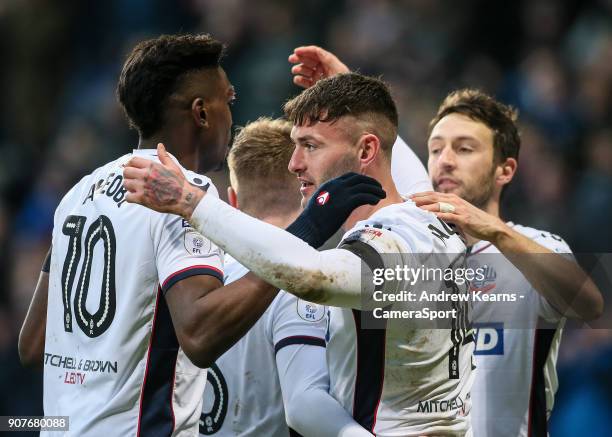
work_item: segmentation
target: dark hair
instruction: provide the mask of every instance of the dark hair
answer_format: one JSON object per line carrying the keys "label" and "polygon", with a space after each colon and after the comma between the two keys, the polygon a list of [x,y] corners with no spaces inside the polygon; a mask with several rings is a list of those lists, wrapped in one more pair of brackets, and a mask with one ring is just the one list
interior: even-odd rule
{"label": "dark hair", "polygon": [[217,68],[224,51],[224,45],[207,34],[163,35],[157,38],[141,42],[129,54],[121,72],[117,88],[117,96],[130,122],[130,126],[136,128],[142,138],[148,138],[162,127],[165,104],[169,95],[173,93],[177,87],[182,76],[191,71],[208,68]]}
{"label": "dark hair", "polygon": [[383,150],[390,152],[397,135],[398,117],[396,106],[388,87],[382,80],[355,73],[345,73],[321,80],[286,103],[284,109],[287,118],[296,125],[311,124],[318,121],[325,122],[333,122],[344,116],[352,116],[369,121],[374,129],[379,134]]}
{"label": "dark hair", "polygon": [[520,138],[516,123],[519,114],[515,109],[499,102],[490,96],[478,90],[470,89],[461,89],[450,93],[441,104],[436,115],[431,121],[429,125],[428,138],[437,123],[447,115],[455,113],[465,115],[471,119],[482,123],[492,130],[493,135],[494,159],[496,163],[501,163],[507,158],[518,159],[520,147]]}

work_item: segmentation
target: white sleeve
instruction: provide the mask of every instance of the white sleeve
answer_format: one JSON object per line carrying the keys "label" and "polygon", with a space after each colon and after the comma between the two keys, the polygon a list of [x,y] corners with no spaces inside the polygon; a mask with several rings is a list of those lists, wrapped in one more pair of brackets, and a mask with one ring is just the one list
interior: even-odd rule
{"label": "white sleeve", "polygon": [[302,300],[287,292],[281,291],[273,302],[269,309],[269,323],[266,329],[276,352],[283,348],[293,344],[308,344],[325,348],[325,338],[327,326],[327,306]]}
{"label": "white sleeve", "polygon": [[288,427],[307,437],[325,437],[329,436],[358,437],[373,436],[369,432],[359,425],[339,403],[328,393],[329,387],[329,378],[326,365],[325,348],[307,345],[292,345],[277,351],[276,360]]}
{"label": "white sleeve", "polygon": [[416,193],[426,191],[434,191],[426,169],[422,162],[410,147],[398,136],[393,146],[392,152],[391,171],[393,180],[400,194],[407,196]]}
{"label": "white sleeve", "polygon": [[163,214],[152,226],[152,235],[156,245],[156,261],[159,283],[164,293],[180,280],[196,275],[211,275],[223,282],[223,268],[222,253],[218,247],[199,233],[180,217],[175,215]]}
{"label": "white sleeve", "polygon": [[[567,243],[559,236],[548,232],[539,231],[537,235],[531,239],[535,242],[557,254],[569,257],[575,261],[571,250]],[[537,296],[538,315],[548,322],[557,322],[563,318],[563,314],[552,305],[550,303],[543,295],[536,290],[532,289],[533,293]],[[556,256],[549,254],[532,254],[531,256]]]}
{"label": "white sleeve", "polygon": [[[188,277],[198,275],[210,275],[223,282],[223,252],[209,240],[205,238],[199,233],[186,221],[176,215],[168,214],[150,213],[150,233],[154,245],[155,259],[158,276],[158,280],[164,294],[177,282]],[[183,168],[175,157],[170,155],[171,159],[180,167],[184,175],[192,185],[198,186],[207,192],[207,197],[218,197],[218,191],[209,178]],[[156,162],[160,162],[155,151],[147,149],[135,149],[131,155]],[[130,158],[126,155],[125,162]]]}
{"label": "white sleeve", "polygon": [[298,238],[283,230],[242,213],[214,196],[206,195],[199,203],[190,220],[196,229],[258,276],[277,287],[309,301],[344,307],[358,308],[361,300],[361,288],[362,264],[360,258],[347,250],[335,249],[319,252]]}

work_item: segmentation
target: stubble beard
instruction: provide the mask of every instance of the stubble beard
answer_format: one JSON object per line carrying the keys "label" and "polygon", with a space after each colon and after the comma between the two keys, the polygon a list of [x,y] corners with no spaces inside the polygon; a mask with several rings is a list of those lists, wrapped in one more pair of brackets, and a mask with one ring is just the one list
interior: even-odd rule
{"label": "stubble beard", "polygon": [[360,173],[359,165],[355,157],[351,155],[346,155],[336,161],[328,168],[323,172],[318,185],[311,196],[302,198],[301,202],[302,208],[305,208],[312,196],[317,194],[320,186],[326,182],[334,178],[349,172],[353,172]]}
{"label": "stubble beard", "polygon": [[491,170],[475,181],[472,189],[466,189],[461,197],[480,209],[484,209],[492,197],[495,186],[494,180],[495,166],[492,166]]}

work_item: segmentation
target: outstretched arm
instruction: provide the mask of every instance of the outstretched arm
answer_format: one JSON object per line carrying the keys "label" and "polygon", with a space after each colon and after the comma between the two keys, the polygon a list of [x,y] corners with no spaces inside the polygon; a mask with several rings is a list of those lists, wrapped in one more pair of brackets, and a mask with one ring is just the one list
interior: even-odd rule
{"label": "outstretched arm", "polygon": [[[359,257],[341,249],[319,252],[295,236],[244,214],[212,196],[206,194],[186,181],[180,170],[167,155],[161,144],[157,152],[162,164],[135,158],[126,165],[124,172],[124,184],[128,191],[127,201],[139,203],[158,211],[178,214],[188,219],[197,230],[230,254],[257,275],[269,283],[310,301],[353,307],[359,299],[361,288],[361,262]],[[346,219],[355,207],[368,203],[375,204],[385,195],[379,184],[371,178],[349,174],[328,182],[320,188],[328,191],[330,200],[317,203],[317,196],[313,196],[308,206],[296,221],[300,226],[290,226],[297,235],[305,230],[320,240],[332,234]]]}
{"label": "outstretched arm", "polygon": [[[353,307],[358,304],[361,290],[361,259],[347,250],[335,249],[320,252],[299,239],[283,230],[253,218],[231,207],[222,201],[211,196],[205,196],[194,211],[190,219],[193,226],[221,247],[258,276],[274,285],[308,301],[332,305]],[[237,234],[236,229],[244,230]]]}
{"label": "outstretched arm", "polygon": [[[411,196],[418,207],[435,213],[440,219],[457,225],[465,233],[476,239],[490,241],[519,269],[533,287],[555,308],[563,315],[588,321],[596,319],[603,313],[603,298],[598,288],[576,262],[539,244],[507,226],[501,219],[478,208],[454,194],[430,192],[424,192]],[[447,212],[440,212],[441,202]]]}

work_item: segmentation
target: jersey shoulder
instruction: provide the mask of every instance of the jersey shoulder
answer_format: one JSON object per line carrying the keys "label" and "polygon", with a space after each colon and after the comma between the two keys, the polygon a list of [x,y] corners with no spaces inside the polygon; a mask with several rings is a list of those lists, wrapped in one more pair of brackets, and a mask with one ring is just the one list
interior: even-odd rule
{"label": "jersey shoulder", "polygon": [[[218,197],[218,191],[210,178],[187,169],[183,167],[175,157],[170,154],[170,158],[177,164],[188,181],[193,185],[199,187],[208,193]],[[137,149],[132,152],[131,156],[136,156],[154,161],[158,163],[160,162],[155,149]]]}
{"label": "jersey shoulder", "polygon": [[559,253],[572,253],[571,249],[564,239],[560,236],[547,231],[537,229],[517,224],[509,223],[510,226],[516,231],[552,251]]}
{"label": "jersey shoulder", "polygon": [[[121,180],[116,182],[122,184],[122,165],[126,163],[132,155],[126,154],[97,168],[90,173],[82,177],[63,197],[59,203],[56,212],[73,206],[78,202],[83,202],[93,190],[101,188],[108,175],[112,173]],[[110,179],[108,182],[111,183]]]}
{"label": "jersey shoulder", "polygon": [[394,204],[381,209],[367,219],[357,223],[354,228],[345,234],[343,241],[347,242],[359,239],[371,245],[379,244],[382,252],[429,253],[438,250],[439,243],[449,250],[459,252],[465,250],[465,246],[454,230],[447,224],[438,219],[435,215],[419,208],[410,199],[402,203]]}
{"label": "jersey shoulder", "polygon": [[185,169],[181,167],[185,176],[190,183],[195,186],[199,187],[203,190],[207,192],[207,194],[212,194],[216,197],[218,197],[218,191],[216,187],[210,178],[204,175],[199,174],[193,171]]}

